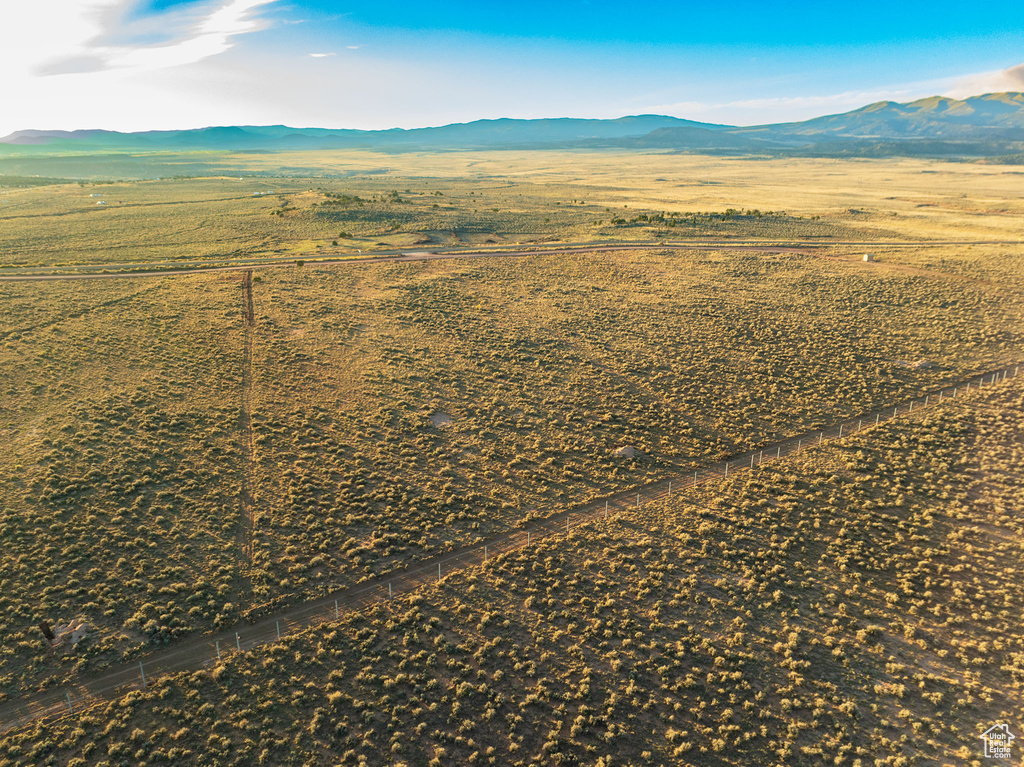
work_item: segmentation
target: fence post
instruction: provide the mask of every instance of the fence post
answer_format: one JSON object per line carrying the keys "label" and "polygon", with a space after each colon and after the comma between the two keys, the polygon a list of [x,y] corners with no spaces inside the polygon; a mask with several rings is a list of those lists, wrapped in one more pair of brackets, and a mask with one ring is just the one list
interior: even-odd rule
{"label": "fence post", "polygon": [[240,652],[240,638],[238,632],[236,632],[236,650]]}
{"label": "fence post", "polygon": [[698,471],[695,471],[694,476],[694,486],[695,484],[695,487],[698,482]]}
{"label": "fence post", "polygon": [[672,482],[673,481],[669,480],[668,488],[668,492],[669,496],[671,496],[672,488]]}
{"label": "fence post", "polygon": [[639,509],[640,505],[640,494],[638,491],[637,496],[637,506]]}
{"label": "fence post", "polygon": [[278,641],[280,641],[281,637],[280,627],[279,623],[279,619],[275,621],[276,626],[277,636]]}
{"label": "fence post", "polygon": [[875,426],[877,427],[879,425],[880,419],[880,413],[876,413],[876,422]]}
{"label": "fence post", "polygon": [[216,648],[218,660],[219,663],[221,660],[221,652],[219,646],[219,640],[220,639],[216,640]]}
{"label": "fence post", "polygon": [[[913,400],[911,400],[909,404],[909,407],[908,412],[912,412],[913,404]],[[955,395],[955,389],[954,391],[954,397]]]}
{"label": "fence post", "polygon": [[527,531],[528,538],[527,545],[529,548],[531,539],[531,535],[530,531]]}
{"label": "fence post", "polygon": [[727,461],[725,464],[725,473],[724,475],[727,479],[728,475],[729,464]]}
{"label": "fence post", "polygon": [[839,438],[842,438],[843,432],[843,424],[840,424],[839,431]]}
{"label": "fence post", "polygon": [[860,419],[859,418],[857,431],[860,432],[858,431],[862,430],[863,419]]}
{"label": "fence post", "polygon": [[926,395],[925,402],[925,406],[927,406],[929,401],[929,395]]}
{"label": "fence post", "polygon": [[763,458],[764,452],[762,449],[759,454],[758,461],[758,465],[762,464],[763,462]]}
{"label": "fence post", "polygon": [[389,581],[388,585],[389,597],[389,601],[393,600],[392,582]]}
{"label": "fence post", "polygon": [[142,661],[140,659],[139,664],[140,672],[142,680],[142,685],[144,689],[148,686],[146,680]]}
{"label": "fence post", "polygon": [[957,388],[954,388],[953,393],[953,398],[956,398],[957,394]]}
{"label": "fence post", "polygon": [[754,462],[755,458],[753,454],[751,456],[750,465],[751,470],[754,466]]}
{"label": "fence post", "polygon": [[802,439],[799,439],[798,442],[798,452],[801,451],[802,447]]}
{"label": "fence post", "polygon": [[484,563],[486,563],[487,559],[487,545],[485,545],[484,548]]}
{"label": "fence post", "polygon": [[781,446],[780,444],[777,448],[777,459],[781,458]]}
{"label": "fence post", "polygon": [[66,691],[67,702],[68,704],[69,709],[69,713],[73,715],[74,711],[71,700],[69,691]]}
{"label": "fence post", "polygon": [[823,439],[823,430],[819,435],[819,445],[822,443]]}
{"label": "fence post", "polygon": [[441,564],[442,563],[438,562],[438,579],[439,583],[441,579]]}
{"label": "fence post", "polygon": [[334,601],[335,613],[335,617],[337,621],[339,617],[339,610],[338,601],[336,598]]}
{"label": "fence post", "polygon": [[605,512],[605,516],[606,520],[608,518],[609,510],[609,502],[606,498]]}

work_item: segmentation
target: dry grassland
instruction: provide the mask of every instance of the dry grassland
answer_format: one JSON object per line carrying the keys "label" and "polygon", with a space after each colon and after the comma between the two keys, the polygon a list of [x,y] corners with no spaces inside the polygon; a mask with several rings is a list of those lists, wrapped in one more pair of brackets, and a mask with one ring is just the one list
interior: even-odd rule
{"label": "dry grassland", "polygon": [[974,239],[1020,241],[1020,171],[1011,167],[922,161],[746,160],[663,154],[512,152],[379,155],[361,151],[291,155],[295,163],[290,176],[259,176],[281,160],[277,155],[212,155],[205,171],[216,173],[219,167],[240,175],[35,186],[5,190],[0,208],[0,266],[152,263],[284,255],[298,258],[390,248],[626,239],[649,241],[716,237],[825,241]]}
{"label": "dry grassland", "polygon": [[[57,283],[0,283],[0,701],[184,636],[231,625],[514,527],[534,517],[891,403],[1021,358],[1024,266],[1019,236],[1019,181],[1009,168],[910,161],[740,161],[677,155],[514,153],[379,156],[330,153],[289,157],[298,176],[318,162],[323,178],[213,178],[5,189],[0,246],[4,264],[134,263],[277,253],[306,257],[351,249],[549,240],[752,238],[815,239],[817,253],[646,250],[469,261],[281,266],[254,271],[250,325],[241,273]],[[0,764],[189,762],[222,763],[501,763],[587,762],[743,764],[764,753],[781,763],[964,761],[983,720],[1020,717],[1020,700],[1008,682],[1021,668],[1015,508],[1019,504],[1021,396],[1014,383],[964,409],[895,425],[765,472],[500,561],[415,598],[396,613],[346,618],[327,636],[292,638],[269,653],[174,681],[83,718],[4,739]],[[73,652],[49,652],[37,624],[78,618],[95,628]],[[834,242],[883,237],[874,265],[858,260],[864,248]],[[988,239],[981,245],[910,245],[924,239]],[[632,461],[612,456],[624,444],[639,451]],[[250,172],[270,157],[244,156]]]}
{"label": "dry grassland", "polygon": [[1024,422],[1024,395],[1017,380],[912,419],[904,419],[714,486],[494,558],[483,568],[447,577],[440,586],[248,654],[230,657],[211,670],[158,681],[154,688],[77,717],[6,738],[0,745],[0,764],[364,764],[645,764],[777,765],[969,763],[978,753],[978,736],[991,722],[1020,720],[1024,633],[1020,624],[1021,498],[1019,441]]}

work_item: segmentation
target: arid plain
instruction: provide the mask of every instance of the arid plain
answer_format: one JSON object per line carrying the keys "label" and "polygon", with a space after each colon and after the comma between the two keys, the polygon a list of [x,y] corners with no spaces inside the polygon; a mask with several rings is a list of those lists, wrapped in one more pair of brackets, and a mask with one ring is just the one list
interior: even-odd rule
{"label": "arid plain", "polygon": [[[1023,362],[1024,270],[1022,172],[1016,166],[913,160],[738,159],[681,154],[542,152],[359,153],[355,152],[59,157],[32,169],[4,160],[0,169],[53,177],[0,176],[0,627],[0,705],[11,711],[89,676],[395,572],[601,498],[698,469]],[[169,677],[63,716],[10,728],[0,742],[0,764],[752,764],[962,764],[976,758],[980,734],[994,721],[1022,722],[1021,451],[1024,393],[1013,377],[830,443],[630,510],[454,573],[412,594]],[[454,252],[493,251],[493,257],[358,264],[370,254]],[[38,626],[87,622],[84,639],[51,647]],[[603,242],[638,246],[617,250],[569,249]]]}

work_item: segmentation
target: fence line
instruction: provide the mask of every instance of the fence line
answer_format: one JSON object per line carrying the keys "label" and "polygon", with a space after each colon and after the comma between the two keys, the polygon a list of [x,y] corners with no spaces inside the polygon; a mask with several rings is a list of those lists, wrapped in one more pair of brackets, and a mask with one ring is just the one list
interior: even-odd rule
{"label": "fence line", "polygon": [[421,586],[443,580],[446,574],[493,560],[497,555],[524,547],[553,534],[567,533],[591,521],[608,519],[611,512],[640,507],[643,503],[671,496],[674,492],[697,487],[740,471],[750,471],[812,447],[880,426],[902,414],[917,412],[1019,375],[1020,364],[975,376],[964,382],[936,390],[895,406],[842,421],[827,428],[801,434],[772,445],[714,463],[689,475],[675,477],[623,492],[535,522],[526,528],[509,532],[402,573],[385,576],[313,603],[297,607],[236,630],[192,642],[169,651],[106,671],[102,676],[0,706],[0,732],[6,732],[41,719],[57,719],[84,711],[131,690],[152,687],[160,676],[184,670],[196,670],[220,663],[228,652],[240,653],[266,643],[278,641],[293,632],[339,619],[342,607],[348,612],[390,601]]}

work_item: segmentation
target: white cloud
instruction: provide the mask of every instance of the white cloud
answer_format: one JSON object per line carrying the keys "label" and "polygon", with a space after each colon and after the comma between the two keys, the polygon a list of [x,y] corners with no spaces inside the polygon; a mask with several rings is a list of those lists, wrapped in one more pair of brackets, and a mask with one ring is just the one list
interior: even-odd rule
{"label": "white cloud", "polygon": [[229,50],[237,37],[264,27],[257,10],[278,0],[220,0],[196,2],[154,15],[132,17],[139,0],[33,0],[4,7],[0,29],[0,70],[3,74],[4,111],[0,117],[0,135],[26,127],[123,126],[127,115],[140,122],[146,105],[162,111],[160,94],[150,93],[135,76],[193,64]]}
{"label": "white cloud", "polygon": [[[218,7],[207,3],[190,5],[191,14],[183,16],[180,11],[164,15],[167,21],[178,23],[163,31],[171,40],[148,44],[132,43],[112,44],[104,41],[117,39],[134,25],[124,19],[131,8],[124,0],[93,0],[93,3],[77,3],[80,14],[79,38],[74,44],[61,46],[59,55],[50,55],[34,67],[36,74],[49,75],[71,74],[110,69],[123,69],[142,71],[161,69],[189,64],[224,52],[232,47],[232,37],[261,29],[261,24],[252,12],[276,0],[228,0]],[[150,28],[154,20],[151,16],[148,20]]]}
{"label": "white cloud", "polygon": [[1006,69],[980,73],[975,74],[956,79],[945,94],[958,98],[962,98],[987,93],[996,93],[1009,91],[1024,92],[1024,63]]}
{"label": "white cloud", "polygon": [[333,52],[328,53],[310,53],[309,56],[313,58],[324,58],[333,56],[337,55]]}

